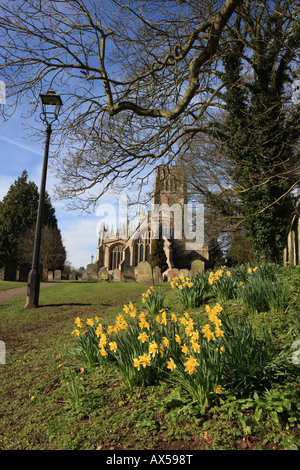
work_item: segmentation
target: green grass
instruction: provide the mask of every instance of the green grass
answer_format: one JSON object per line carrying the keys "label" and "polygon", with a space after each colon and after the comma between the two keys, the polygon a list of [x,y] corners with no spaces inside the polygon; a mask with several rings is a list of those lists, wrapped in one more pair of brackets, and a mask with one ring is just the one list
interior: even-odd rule
{"label": "green grass", "polygon": [[[224,397],[203,414],[177,389],[164,382],[154,386],[126,389],[113,365],[87,367],[75,361],[71,351],[74,346],[74,338],[71,334],[76,317],[86,318],[96,315],[109,323],[122,311],[123,305],[131,301],[142,309],[141,294],[147,290],[145,286],[134,283],[72,283],[63,283],[40,290],[40,308],[31,310],[24,310],[25,296],[20,296],[0,306],[0,339],[6,343],[6,364],[0,365],[0,450],[34,450],[155,449],[171,450],[216,449],[240,449],[246,438],[255,434],[253,448],[285,448],[299,449],[298,428],[287,421],[288,414],[281,414],[278,423],[265,413],[258,424],[254,418],[254,405],[249,401],[249,409],[236,408],[234,397]],[[293,310],[284,315],[261,314],[261,321],[257,318],[257,328],[266,325],[273,327],[275,340],[284,346],[287,334],[292,341],[290,330],[293,323]],[[185,311],[169,284],[165,283],[154,287],[165,293],[165,307],[177,313]],[[235,314],[241,314],[238,308],[232,301],[227,307]],[[204,315],[204,306],[194,310],[195,314]]]}
{"label": "green grass", "polygon": [[26,286],[27,284],[26,282],[8,281],[0,281],[0,291],[3,290],[8,290],[20,287]]}

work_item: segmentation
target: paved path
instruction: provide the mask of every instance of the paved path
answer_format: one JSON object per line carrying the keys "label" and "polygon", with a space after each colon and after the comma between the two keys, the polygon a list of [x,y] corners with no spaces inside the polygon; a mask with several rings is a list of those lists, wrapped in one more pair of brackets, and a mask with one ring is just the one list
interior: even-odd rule
{"label": "paved path", "polygon": [[[24,287],[20,287],[6,290],[5,291],[1,290],[0,293],[0,304],[2,304],[18,296],[25,295],[26,295],[27,290],[27,286],[22,286]],[[52,286],[57,284],[59,283],[41,283],[40,285],[40,289]]]}

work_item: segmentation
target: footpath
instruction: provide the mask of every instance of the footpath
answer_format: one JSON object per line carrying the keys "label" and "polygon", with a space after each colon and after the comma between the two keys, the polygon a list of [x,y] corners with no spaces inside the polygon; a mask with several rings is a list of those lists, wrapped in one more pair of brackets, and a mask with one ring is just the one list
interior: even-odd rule
{"label": "footpath", "polygon": [[[20,287],[6,290],[1,290],[0,293],[0,304],[2,304],[18,296],[25,295],[26,295],[27,290],[27,286],[22,286],[24,287]],[[40,285],[40,289],[48,287],[50,287],[57,284],[58,283],[54,283],[50,282],[52,283],[41,283]]]}

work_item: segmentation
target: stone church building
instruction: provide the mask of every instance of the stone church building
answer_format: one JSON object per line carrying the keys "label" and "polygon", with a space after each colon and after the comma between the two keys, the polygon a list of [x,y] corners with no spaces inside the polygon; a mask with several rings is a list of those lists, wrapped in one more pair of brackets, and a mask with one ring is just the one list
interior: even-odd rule
{"label": "stone church building", "polygon": [[[161,165],[156,167],[152,197],[152,207],[167,205],[170,209],[165,217],[163,210],[159,214],[159,223],[168,229],[164,235],[164,249],[167,260],[168,268],[162,275],[169,280],[180,269],[190,270],[192,261],[197,260],[202,260],[203,270],[208,262],[208,247],[205,243],[200,250],[186,250],[186,240],[181,236],[177,238],[176,220],[172,208],[180,207],[182,211],[182,218],[187,202],[187,189],[185,172],[183,166],[171,166]],[[99,270],[105,267],[111,280],[137,280],[138,265],[145,261],[149,262],[152,248],[153,225],[150,218],[154,211],[149,211],[140,215],[138,225],[133,229],[128,227],[122,227],[114,231],[110,227],[100,226],[96,262]],[[164,217],[169,218],[164,223]],[[181,235],[185,235],[183,230]]]}

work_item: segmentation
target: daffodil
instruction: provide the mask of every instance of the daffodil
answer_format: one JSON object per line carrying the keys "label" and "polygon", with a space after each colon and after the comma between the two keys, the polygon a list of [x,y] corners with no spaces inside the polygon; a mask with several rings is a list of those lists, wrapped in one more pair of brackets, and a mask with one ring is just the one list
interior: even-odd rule
{"label": "daffodil", "polygon": [[83,328],[84,326],[84,324],[80,318],[81,317],[77,317],[75,320],[75,324],[80,328]]}
{"label": "daffodil", "polygon": [[138,337],[138,340],[142,342],[143,344],[144,342],[149,340],[149,337],[146,332],[142,332]]}
{"label": "daffodil", "polygon": [[213,332],[209,329],[204,333],[203,337],[204,336],[208,341],[209,342],[211,340],[215,340],[215,336]]}
{"label": "daffodil", "polygon": [[138,370],[139,372],[140,368],[140,360],[138,358],[134,358],[133,362],[134,368],[135,366]]}
{"label": "daffodil", "polygon": [[126,305],[125,304],[123,310],[125,313],[129,313],[129,309],[130,310],[128,306]]}
{"label": "daffodil", "polygon": [[196,368],[199,364],[195,358],[191,356],[191,357],[187,358],[189,359],[185,362],[185,371],[189,373],[189,375],[191,375],[195,372]]}
{"label": "daffodil", "polygon": [[149,354],[150,354],[154,357],[158,352],[158,346],[156,342],[151,342],[149,345]]}
{"label": "daffodil", "polygon": [[188,354],[189,352],[189,350],[186,344],[184,344],[181,348],[182,351],[184,355]]}
{"label": "daffodil", "polygon": [[173,359],[171,358],[167,363],[167,368],[171,370],[172,372],[176,367],[176,365]]}
{"label": "daffodil", "polygon": [[77,330],[72,331],[72,334],[79,336],[80,336],[80,330],[76,329]]}
{"label": "daffodil", "polygon": [[109,345],[111,351],[116,352],[117,350],[117,343],[115,342],[110,342]]}
{"label": "daffodil", "polygon": [[179,344],[181,344],[181,339],[179,335],[177,333],[175,336],[175,341]]}
{"label": "daffodil", "polygon": [[165,346],[169,346],[169,339],[167,337],[163,337],[163,343]]}
{"label": "daffodil", "polygon": [[192,348],[195,353],[196,351],[196,353],[200,351],[200,347],[199,343],[195,342],[193,342],[191,348]]}
{"label": "daffodil", "polygon": [[146,354],[146,352],[143,356],[139,356],[139,360],[141,365],[145,368],[146,366],[150,366],[151,361],[151,357],[150,354]]}

